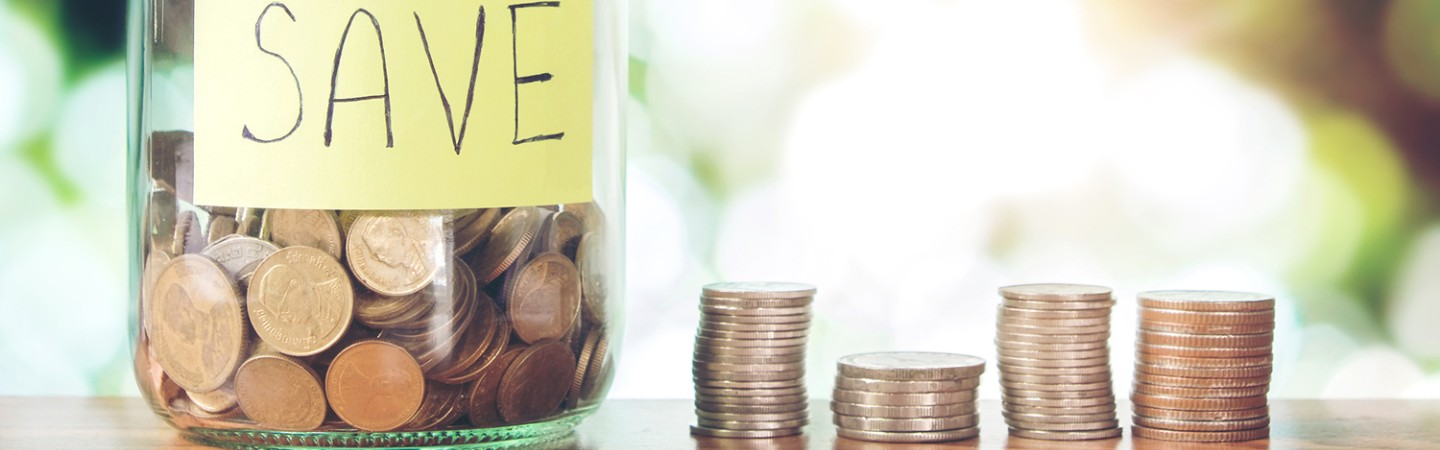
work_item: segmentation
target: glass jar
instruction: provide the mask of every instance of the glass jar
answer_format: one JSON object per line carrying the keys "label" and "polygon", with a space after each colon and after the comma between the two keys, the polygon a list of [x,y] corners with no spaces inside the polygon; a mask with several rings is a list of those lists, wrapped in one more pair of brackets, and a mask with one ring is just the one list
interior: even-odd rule
{"label": "glass jar", "polygon": [[562,436],[596,408],[608,390],[623,324],[624,164],[622,107],[626,94],[625,2],[612,0],[540,2],[481,0],[394,2],[363,0],[129,0],[130,90],[128,174],[133,356],[139,389],[155,412],[193,441],[220,446],[381,447],[456,446],[545,442]]}

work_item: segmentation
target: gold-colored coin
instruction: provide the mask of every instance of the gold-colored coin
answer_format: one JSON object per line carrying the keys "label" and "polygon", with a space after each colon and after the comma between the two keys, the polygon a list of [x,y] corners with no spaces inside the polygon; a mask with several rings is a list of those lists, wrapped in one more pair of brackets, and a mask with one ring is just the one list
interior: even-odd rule
{"label": "gold-colored coin", "polygon": [[545,211],[537,207],[520,207],[512,210],[501,218],[492,230],[490,236],[476,256],[473,264],[477,276],[483,284],[489,284],[499,277],[524,254],[535,239],[543,222]]}
{"label": "gold-colored coin", "polygon": [[1189,398],[1144,394],[1136,392],[1131,394],[1131,400],[1137,405],[1155,408],[1179,410],[1202,411],[1224,411],[1252,409],[1268,405],[1268,399],[1266,395],[1247,397],[1219,398]]}
{"label": "gold-colored coin", "polygon": [[269,224],[269,240],[281,247],[302,246],[319,249],[327,253],[336,260],[343,259],[344,246],[339,226],[333,213],[329,211],[318,210],[271,209],[266,211],[266,220]]}
{"label": "gold-colored coin", "polygon": [[508,314],[516,335],[527,343],[533,343],[547,339],[560,339],[574,326],[580,312],[581,290],[579,275],[573,263],[563,255],[556,253],[544,253],[525,264],[515,275],[514,288],[508,300]]}
{"label": "gold-colored coin", "polygon": [[281,430],[303,431],[317,429],[322,425],[328,409],[324,390],[318,374],[304,362],[291,357],[279,355],[261,355],[250,358],[238,370],[235,379],[236,392],[240,406],[247,416],[261,426]]}
{"label": "gold-colored coin", "polygon": [[259,337],[282,353],[294,356],[309,356],[322,352],[336,343],[348,329],[354,309],[354,294],[350,279],[343,266],[326,252],[310,247],[294,246],[281,249],[263,260],[256,269],[247,298],[249,317]]}
{"label": "gold-colored coin", "polygon": [[1234,388],[1199,388],[1156,385],[1137,382],[1132,385],[1132,391],[1143,394],[1191,398],[1217,398],[1250,397],[1268,394],[1269,389],[1268,385]]}
{"label": "gold-colored coin", "polygon": [[1136,352],[1136,362],[1158,366],[1204,368],[1230,368],[1270,366],[1273,362],[1273,355],[1269,354],[1243,357],[1199,357],[1158,355],[1140,352]]}
{"label": "gold-colored coin", "polygon": [[1135,381],[1143,383],[1168,386],[1202,388],[1235,388],[1260,386],[1269,384],[1270,378],[1268,374],[1254,377],[1216,378],[1202,378],[1175,376],[1152,375],[1136,371],[1135,376]]}
{"label": "gold-colored coin", "polygon": [[149,310],[147,320],[151,325],[150,343],[160,364],[176,384],[188,391],[205,392],[217,389],[226,383],[240,363],[247,344],[247,325],[245,312],[236,287],[230,276],[218,264],[201,255],[183,255],[173,259],[160,274],[154,290],[154,303]]}
{"label": "gold-colored coin", "polygon": [[1267,347],[1273,344],[1273,333],[1267,333],[1248,335],[1201,335],[1152,331],[1137,331],[1137,343],[1169,346],[1192,347],[1248,348],[1261,347]]}
{"label": "gold-colored coin", "polygon": [[1225,421],[1248,420],[1268,416],[1268,405],[1255,408],[1229,411],[1198,411],[1163,409],[1133,404],[1132,409],[1134,415],[1152,418],[1203,422],[1208,421]]}
{"label": "gold-colored coin", "polygon": [[347,246],[348,263],[356,279],[368,288],[383,295],[400,296],[418,292],[431,284],[443,263],[451,260],[442,250],[443,240],[440,234],[438,216],[398,215],[365,215],[358,218],[351,230]]}

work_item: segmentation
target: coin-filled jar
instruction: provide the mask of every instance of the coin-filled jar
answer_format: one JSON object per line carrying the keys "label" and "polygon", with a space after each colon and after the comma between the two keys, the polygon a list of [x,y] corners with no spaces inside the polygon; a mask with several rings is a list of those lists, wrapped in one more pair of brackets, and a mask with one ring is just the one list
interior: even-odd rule
{"label": "coin-filled jar", "polygon": [[552,441],[563,436],[599,405],[612,378],[623,319],[624,150],[622,105],[627,95],[624,1],[439,0],[422,2],[366,0],[130,0],[129,200],[133,360],[139,389],[155,412],[193,441],[222,446],[374,447],[465,446]]}

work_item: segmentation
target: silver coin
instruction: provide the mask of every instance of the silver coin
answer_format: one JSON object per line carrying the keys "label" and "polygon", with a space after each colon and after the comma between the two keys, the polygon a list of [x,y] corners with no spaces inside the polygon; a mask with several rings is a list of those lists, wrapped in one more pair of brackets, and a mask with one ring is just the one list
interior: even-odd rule
{"label": "silver coin", "polygon": [[806,368],[804,362],[768,364],[735,364],[711,362],[697,359],[692,361],[692,369],[697,371],[716,372],[738,372],[742,373],[765,372],[785,372],[802,371]]}
{"label": "silver coin", "polygon": [[784,429],[799,427],[803,427],[809,423],[808,419],[801,419],[782,421],[743,421],[713,420],[697,417],[696,426],[718,429],[743,430],[761,430]]}
{"label": "silver coin", "polygon": [[695,411],[698,418],[715,421],[733,421],[756,422],[779,422],[808,419],[809,415],[808,411],[802,410],[790,412],[776,413],[753,413],[749,414],[739,413],[722,413],[712,412],[698,409]]}
{"label": "silver coin", "polygon": [[720,282],[706,285],[702,289],[702,295],[710,297],[737,298],[771,298],[775,299],[790,298],[800,298],[813,297],[817,291],[815,286],[802,283],[780,282]]}
{"label": "silver coin", "polygon": [[1101,325],[1078,327],[1027,326],[1001,322],[997,324],[997,331],[1008,333],[1036,335],[1061,335],[1090,334],[1107,333],[1111,330],[1109,325]]}
{"label": "silver coin", "polygon": [[1039,328],[1083,328],[1104,326],[1108,327],[1110,323],[1110,316],[1082,318],[1043,318],[1021,317],[1005,314],[1003,307],[1001,312],[997,314],[997,322],[1005,325]]}
{"label": "silver coin", "polygon": [[803,427],[798,427],[787,429],[763,430],[738,430],[716,429],[692,425],[690,429],[693,435],[721,438],[756,439],[776,438],[799,435],[803,432]]}
{"label": "silver coin", "polygon": [[1110,373],[1110,369],[1109,365],[1099,365],[1088,367],[1071,367],[1067,368],[1061,367],[1034,367],[1013,365],[999,364],[999,368],[1002,374],[1026,375],[1047,376],[1070,376],[1077,375],[1106,374]]}
{"label": "silver coin", "polygon": [[836,429],[838,436],[849,439],[874,442],[901,443],[945,442],[971,439],[977,437],[980,431],[978,427],[972,427],[955,430],[920,432],[891,432],[847,429],[842,427]]}
{"label": "silver coin", "polygon": [[1032,375],[1012,373],[1001,369],[1001,379],[1002,384],[1006,382],[1036,384],[1057,384],[1061,385],[1072,384],[1085,384],[1105,382],[1110,382],[1112,378],[1110,372],[1106,371],[1101,373],[1074,375]]}
{"label": "silver coin", "polygon": [[1035,301],[1008,299],[1003,299],[1002,305],[1009,307],[1025,309],[1062,310],[1108,310],[1115,305],[1115,300],[1099,301],[1085,301],[1071,302],[1049,301]]}
{"label": "silver coin", "polygon": [[996,339],[994,342],[998,348],[1031,351],[1055,352],[1096,350],[1097,349],[1108,348],[1108,340],[1099,340],[1088,342],[1064,343],[1040,344],[1021,341],[1013,341]]}
{"label": "silver coin", "polygon": [[792,396],[796,395],[803,396],[807,394],[806,388],[802,386],[797,387],[766,389],[740,389],[712,388],[696,387],[695,393],[702,396],[711,397],[719,396],[722,397],[761,397],[784,396]]}
{"label": "silver coin", "polygon": [[1027,422],[1007,419],[1006,422],[1011,428],[1033,430],[1056,431],[1088,431],[1109,429],[1118,427],[1118,420],[1114,420],[1091,422],[1079,423]]}
{"label": "silver coin", "polygon": [[997,307],[997,313],[1006,316],[1045,319],[1069,319],[1103,317],[1109,317],[1111,313],[1110,309],[1086,309],[1070,310],[1036,309],[1018,308],[1002,304]]}
{"label": "silver coin", "polygon": [[1082,399],[1100,397],[1113,397],[1114,394],[1113,389],[1107,386],[1101,389],[1078,391],[1057,390],[1053,391],[1021,390],[1002,388],[1002,394],[1012,397],[1035,398],[1060,399]]}
{"label": "silver coin", "polygon": [[745,340],[773,340],[782,339],[803,338],[808,336],[808,330],[776,331],[743,331],[745,332],[708,330],[703,328],[697,331],[697,335],[711,338]]}
{"label": "silver coin", "polygon": [[1009,381],[1002,378],[1000,381],[1001,387],[1007,390],[1032,391],[1061,391],[1076,392],[1091,391],[1103,389],[1110,389],[1113,383],[1108,378],[1103,381],[1087,383],[1032,383]]}
{"label": "silver coin", "polygon": [[743,316],[720,314],[713,314],[701,312],[701,323],[706,324],[723,324],[746,325],[775,324],[804,324],[808,325],[812,318],[812,314],[807,312],[799,314],[779,315],[763,315]]}
{"label": "silver coin", "polygon": [[1026,413],[1007,412],[1001,412],[1005,419],[1023,423],[1091,423],[1117,420],[1115,411],[1086,414],[1074,415],[1057,415]]}
{"label": "silver coin", "polygon": [[768,348],[801,346],[806,343],[806,338],[770,339],[759,339],[753,340],[735,339],[713,338],[701,336],[695,337],[695,345],[697,349],[702,348],[713,348],[717,347],[728,348],[754,348],[759,347]]}
{"label": "silver coin", "polygon": [[791,380],[763,381],[749,381],[715,380],[699,379],[691,377],[697,388],[749,389],[769,389],[803,387],[804,383],[803,377]]}
{"label": "silver coin", "polygon": [[805,359],[805,353],[788,354],[761,356],[742,356],[714,355],[708,354],[704,355],[696,354],[695,357],[710,363],[733,364],[773,364],[796,363],[803,363]]}
{"label": "silver coin", "polygon": [[985,360],[976,356],[948,353],[926,352],[878,352],[851,355],[840,358],[837,362],[838,371],[840,375],[849,377],[907,381],[912,380],[941,380],[974,377],[984,372]]}
{"label": "silver coin", "polygon": [[1065,360],[1048,360],[1000,356],[997,358],[1000,363],[1009,366],[1016,366],[1046,368],[1070,368],[1081,367],[1108,366],[1110,361],[1108,356],[1102,357]]}
{"label": "silver coin", "polygon": [[1006,403],[1018,405],[1057,408],[1077,408],[1090,407],[1102,405],[1115,405],[1115,399],[1113,396],[1078,399],[1058,399],[1027,397],[1016,397],[1004,396],[1002,393],[1002,401]]}
{"label": "silver coin", "polygon": [[701,380],[715,380],[749,382],[773,382],[804,378],[804,370],[773,372],[722,372],[695,370],[692,371],[694,379]]}
{"label": "silver coin", "polygon": [[[748,397],[720,396],[697,395],[696,398],[697,403],[715,404],[746,405],[757,406],[761,405],[804,404],[808,401],[808,397],[804,395],[792,395],[765,397]],[[714,410],[707,408],[703,408],[709,410]]]}
{"label": "silver coin", "polygon": [[748,308],[706,305],[699,305],[701,312],[712,315],[738,317],[761,316],[786,316],[802,314],[810,314],[810,306],[794,307],[768,308]]}
{"label": "silver coin", "polygon": [[1095,440],[1116,438],[1122,436],[1122,430],[1117,427],[1112,429],[1095,430],[1085,431],[1061,431],[1029,430],[1010,428],[1009,433],[1011,436],[1031,439],[1064,441]]}
{"label": "silver coin", "polygon": [[906,381],[882,380],[863,378],[856,378],[837,375],[833,387],[840,389],[874,392],[905,393],[944,392],[962,391],[975,389],[979,383],[979,377],[953,380],[928,380]]}
{"label": "silver coin", "polygon": [[999,292],[1002,297],[1008,299],[1037,301],[1056,302],[1107,301],[1112,299],[1113,291],[1109,288],[1103,286],[1057,283],[1037,283],[1000,287]]}
{"label": "silver coin", "polygon": [[1015,333],[1000,331],[996,336],[997,340],[1013,343],[1048,344],[1070,344],[1108,341],[1109,337],[1109,333],[1071,334],[1037,334]]}
{"label": "silver coin", "polygon": [[977,426],[979,419],[978,414],[970,414],[950,417],[928,418],[879,418],[834,414],[831,422],[840,427],[855,430],[902,432],[936,431],[950,430]]}
{"label": "silver coin", "polygon": [[723,413],[748,414],[766,414],[792,412],[806,410],[808,405],[806,402],[800,402],[784,404],[766,405],[754,405],[711,403],[696,401],[695,404],[696,409],[712,412]]}
{"label": "silver coin", "polygon": [[772,309],[791,308],[810,307],[814,297],[806,297],[790,299],[757,298],[747,299],[742,299],[702,296],[699,303],[703,306],[709,306],[744,309]]}
{"label": "silver coin", "polygon": [[742,356],[746,357],[757,356],[780,356],[803,355],[807,348],[803,345],[785,347],[745,347],[707,346],[695,345],[694,350],[695,358],[704,359],[709,356]]}
{"label": "silver coin", "polygon": [[832,400],[842,402],[883,406],[905,406],[945,404],[973,401],[976,397],[975,391],[969,391],[932,393],[882,393],[837,389],[832,393]]}
{"label": "silver coin", "polygon": [[997,350],[998,355],[1004,357],[1034,359],[1084,359],[1104,357],[1108,357],[1110,352],[1108,347],[1102,347],[1097,349],[1066,351],[1042,351],[1014,349],[999,347]]}
{"label": "silver coin", "polygon": [[914,418],[937,417],[950,417],[977,413],[977,408],[974,401],[949,404],[906,406],[880,406],[859,404],[831,401],[831,409],[833,413],[854,416],[882,418]]}
{"label": "silver coin", "polygon": [[1009,412],[1027,414],[1056,415],[1075,415],[1092,414],[1108,412],[1115,412],[1117,409],[1115,403],[1110,403],[1086,407],[1061,408],[1043,407],[1003,403],[1003,410]]}
{"label": "silver coin", "polygon": [[808,330],[810,325],[808,321],[804,322],[788,323],[765,323],[753,324],[728,322],[702,321],[700,324],[700,329],[705,330],[735,332],[774,332],[787,331]]}

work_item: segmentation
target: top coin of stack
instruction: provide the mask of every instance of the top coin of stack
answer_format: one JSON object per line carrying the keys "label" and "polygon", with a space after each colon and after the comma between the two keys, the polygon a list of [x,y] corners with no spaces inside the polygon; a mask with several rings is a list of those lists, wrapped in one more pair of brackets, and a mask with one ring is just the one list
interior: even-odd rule
{"label": "top coin of stack", "polygon": [[978,417],[975,401],[979,377],[984,371],[985,361],[978,357],[956,354],[920,352],[884,352],[852,355],[841,358],[837,363],[838,370],[831,406],[839,437],[876,442],[939,442],[969,439],[978,435]]}
{"label": "top coin of stack", "polygon": [[1112,388],[1108,346],[1110,311],[1115,302],[1108,287],[1068,284],[1031,284],[1005,287],[999,290],[1003,300],[997,311],[997,345],[1004,409],[1003,414],[1013,436],[1049,440],[1081,440],[1113,438],[1121,434],[1115,412],[1115,399]]}
{"label": "top coin of stack", "polygon": [[1269,434],[1268,400],[1267,395],[1270,380],[1275,309],[1273,297],[1261,294],[1213,291],[1154,291],[1139,294],[1139,326],[1132,400],[1134,404],[1133,433],[1136,437],[1187,442],[1235,442],[1266,438]]}
{"label": "top coin of stack", "polygon": [[803,382],[805,348],[815,287],[806,284],[757,282],[739,283],[713,283],[704,287],[700,301],[701,318],[694,349],[693,373],[696,390],[697,424],[690,428],[695,435],[728,438],[768,438],[797,435],[808,422],[807,397]]}

